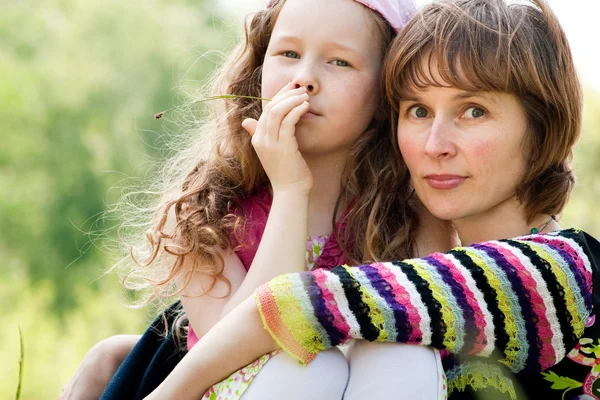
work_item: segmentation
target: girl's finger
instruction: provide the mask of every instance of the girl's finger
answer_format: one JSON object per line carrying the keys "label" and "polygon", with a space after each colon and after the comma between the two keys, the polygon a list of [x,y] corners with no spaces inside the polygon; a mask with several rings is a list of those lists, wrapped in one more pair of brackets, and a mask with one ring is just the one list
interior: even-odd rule
{"label": "girl's finger", "polygon": [[284,118],[295,108],[309,99],[308,94],[304,93],[299,95],[293,96],[286,99],[275,105],[270,109],[266,123],[266,132],[265,136],[268,141],[276,143],[279,139],[280,135],[281,124]]}
{"label": "girl's finger", "polygon": [[277,96],[270,102],[265,107],[262,114],[267,114],[276,106],[282,102],[294,96],[300,95],[306,93],[306,88],[302,87],[301,88],[293,89]]}
{"label": "girl's finger", "polygon": [[255,136],[261,137],[265,134],[266,126],[266,121],[270,112],[271,108],[275,106],[287,98],[295,94],[300,94],[306,91],[305,88],[292,89],[294,88],[291,82],[285,86],[275,95],[271,101],[266,104],[260,117],[259,122]]}
{"label": "girl's finger", "polygon": [[295,129],[297,124],[303,115],[304,115],[309,111],[310,107],[308,101],[304,101],[304,102],[292,109],[285,117],[281,122],[279,138],[280,142],[286,143],[285,142],[291,139],[295,140]]}
{"label": "girl's finger", "polygon": [[251,118],[246,118],[241,124],[243,129],[247,131],[250,135],[250,136],[254,136],[255,133],[257,129],[258,123],[259,122],[255,119]]}

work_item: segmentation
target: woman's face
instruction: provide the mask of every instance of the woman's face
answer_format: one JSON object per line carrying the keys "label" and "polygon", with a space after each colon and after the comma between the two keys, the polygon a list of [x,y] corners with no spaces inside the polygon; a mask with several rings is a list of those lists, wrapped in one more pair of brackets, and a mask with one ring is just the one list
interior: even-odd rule
{"label": "woman's face", "polygon": [[[520,207],[514,192],[525,169],[524,139],[528,131],[527,115],[515,95],[497,92],[468,92],[458,88],[430,86],[425,89],[408,90],[402,97],[397,131],[400,150],[409,169],[416,193],[427,208],[436,217],[457,222],[462,219],[492,216],[510,207]],[[440,76],[436,76],[436,82],[443,82]]]}

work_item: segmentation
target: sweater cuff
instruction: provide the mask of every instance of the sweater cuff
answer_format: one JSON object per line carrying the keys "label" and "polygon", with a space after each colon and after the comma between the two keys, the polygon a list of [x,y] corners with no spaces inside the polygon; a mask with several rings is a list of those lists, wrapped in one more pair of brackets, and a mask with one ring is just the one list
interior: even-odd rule
{"label": "sweater cuff", "polygon": [[264,327],[280,347],[288,354],[299,361],[303,365],[307,365],[315,358],[317,354],[310,351],[301,345],[299,341],[294,336],[283,320],[282,315],[268,282],[258,288],[255,292],[254,296]]}

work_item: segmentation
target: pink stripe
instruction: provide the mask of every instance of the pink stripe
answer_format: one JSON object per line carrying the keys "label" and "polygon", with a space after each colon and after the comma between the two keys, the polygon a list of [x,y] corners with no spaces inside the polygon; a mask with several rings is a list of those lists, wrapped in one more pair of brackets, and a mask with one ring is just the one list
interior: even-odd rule
{"label": "pink stripe", "polygon": [[547,311],[544,302],[537,289],[538,283],[513,252],[494,243],[486,243],[486,246],[492,247],[502,254],[509,263],[516,269],[524,288],[528,289],[532,307],[534,312],[538,318],[536,325],[538,332],[538,337],[542,338],[542,348],[540,352],[540,364],[543,370],[552,367],[556,362],[556,353],[551,344],[551,340],[547,339],[554,337],[547,315]]}
{"label": "pink stripe", "polygon": [[333,323],[337,330],[343,333],[344,337],[349,338],[350,328],[340,311],[334,296],[328,288],[327,285],[327,276],[323,269],[317,269],[312,272],[315,281],[322,292],[322,296],[328,309],[334,317]]}
{"label": "pink stripe", "polygon": [[585,278],[586,286],[589,293],[593,292],[593,286],[591,273],[586,269],[585,264],[581,256],[576,249],[570,246],[569,242],[556,238],[552,236],[544,235],[533,235],[523,238],[528,241],[532,241],[540,244],[549,245],[555,248],[559,248],[564,251],[570,254],[570,255],[575,261],[578,268],[582,271]]}
{"label": "pink stripe", "polygon": [[399,284],[393,272],[385,265],[381,263],[371,264],[371,266],[377,269],[379,273],[386,282],[389,283],[392,288],[392,292],[397,303],[405,307],[408,321],[409,321],[411,328],[411,333],[408,339],[408,343],[416,343],[418,344],[422,342],[423,334],[420,328],[421,317],[420,316],[418,310],[411,301],[410,294],[404,287]]}
{"label": "pink stripe", "polygon": [[453,277],[455,282],[461,285],[466,298],[469,305],[473,311],[476,323],[479,328],[479,333],[475,341],[472,354],[477,354],[482,352],[485,348],[487,342],[491,339],[486,336],[484,328],[487,326],[484,313],[474,294],[467,284],[466,278],[460,272],[458,268],[456,268],[453,262],[445,257],[443,253],[435,253],[430,256],[448,268]]}

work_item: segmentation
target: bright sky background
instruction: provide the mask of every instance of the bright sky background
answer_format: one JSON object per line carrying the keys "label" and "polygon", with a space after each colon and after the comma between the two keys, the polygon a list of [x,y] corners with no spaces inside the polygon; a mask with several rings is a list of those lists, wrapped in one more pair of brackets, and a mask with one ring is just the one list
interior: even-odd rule
{"label": "bright sky background", "polygon": [[[548,0],[549,4],[557,15],[569,39],[579,73],[583,83],[592,86],[600,92],[600,0]],[[221,5],[231,10],[241,18],[247,14],[264,6],[265,0],[219,0]],[[431,0],[414,0],[421,6],[431,2]]]}

